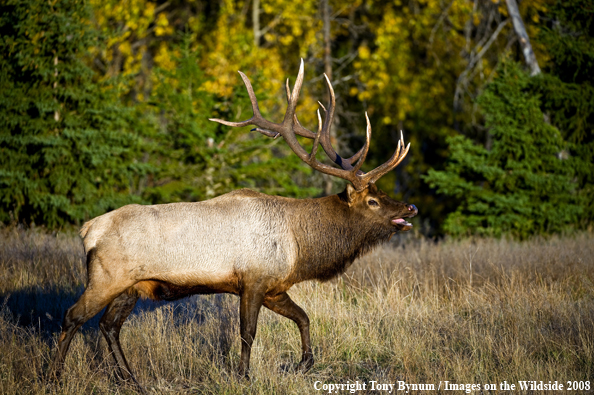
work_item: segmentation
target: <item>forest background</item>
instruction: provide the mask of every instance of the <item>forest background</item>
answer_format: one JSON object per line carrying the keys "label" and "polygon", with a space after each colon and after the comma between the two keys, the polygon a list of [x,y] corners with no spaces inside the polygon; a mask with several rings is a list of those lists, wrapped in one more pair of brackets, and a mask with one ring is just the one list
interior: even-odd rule
{"label": "forest background", "polygon": [[328,100],[322,74],[329,75],[337,95],[337,111],[332,132],[334,146],[344,156],[357,151],[364,141],[364,111],[369,112],[373,133],[367,170],[385,161],[393,153],[401,128],[412,147],[405,162],[377,183],[394,198],[416,204],[421,211],[414,228],[424,235],[512,235],[522,239],[535,234],[566,232],[591,227],[594,211],[592,202],[594,177],[594,87],[594,5],[589,1],[520,0],[518,7],[538,64],[526,67],[522,39],[518,39],[506,2],[497,0],[315,1],[87,0],[5,0],[0,9],[0,221],[62,229],[131,202],[148,204],[203,200],[242,187],[285,196],[306,197],[337,193],[345,182],[313,173],[279,140],[268,139],[246,128],[236,130],[207,121],[211,117],[237,121],[251,117],[249,100],[237,72],[241,69],[251,80],[266,118],[279,122],[285,110],[284,79],[295,80],[300,58],[304,58],[306,75],[298,109],[299,119],[313,131],[318,100]]}

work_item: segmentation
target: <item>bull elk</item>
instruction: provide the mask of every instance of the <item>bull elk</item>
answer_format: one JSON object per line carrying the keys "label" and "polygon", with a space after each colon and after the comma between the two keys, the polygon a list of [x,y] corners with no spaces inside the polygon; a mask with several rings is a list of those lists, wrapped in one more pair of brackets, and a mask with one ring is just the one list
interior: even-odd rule
{"label": "bull elk", "polygon": [[[48,372],[50,377],[58,379],[71,340],[82,324],[107,307],[99,325],[115,360],[117,374],[124,380],[131,380],[140,388],[130,369],[120,346],[119,335],[121,327],[140,297],[169,301],[195,294],[230,293],[240,296],[240,321],[241,353],[239,370],[242,377],[248,374],[251,347],[255,336],[258,316],[262,305],[296,323],[301,335],[302,355],[298,368],[305,372],[313,365],[308,316],[286,293],[294,284],[308,280],[328,280],[342,273],[355,259],[391,237],[395,232],[411,230],[412,225],[406,220],[419,212],[415,206],[393,200],[375,186],[376,181],[399,164],[408,152],[401,137],[395,152],[387,162],[367,173],[360,170],[369,149],[371,129],[367,115],[366,141],[362,149],[350,158],[341,158],[332,147],[329,133],[335,110],[335,98],[331,82],[325,77],[330,99],[323,122],[319,110],[317,134],[301,126],[295,113],[303,78],[303,60],[299,72],[293,91],[286,83],[288,107],[281,124],[274,123],[262,118],[250,80],[240,72],[252,105],[254,117],[242,122],[230,122],[218,119],[210,120],[234,127],[253,125],[257,131],[269,137],[282,136],[294,153],[315,170],[350,181],[343,193],[314,199],[296,199],[268,195],[245,189],[234,191],[206,201],[143,206],[134,204],[125,206],[90,220],[80,230],[87,259],[88,284],[80,299],[66,312],[54,359]],[[315,156],[319,144],[337,167],[319,162]],[[298,142],[296,134],[313,140],[313,149],[308,153]]]}

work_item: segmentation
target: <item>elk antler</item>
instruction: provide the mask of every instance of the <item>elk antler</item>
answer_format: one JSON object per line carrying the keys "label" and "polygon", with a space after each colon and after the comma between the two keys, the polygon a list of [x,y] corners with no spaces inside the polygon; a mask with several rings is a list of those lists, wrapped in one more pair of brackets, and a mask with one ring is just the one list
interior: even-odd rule
{"label": "elk antler", "polygon": [[[271,122],[263,118],[260,112],[256,97],[249,79],[240,71],[240,75],[246,87],[251,102],[254,115],[248,120],[240,122],[231,122],[219,119],[209,119],[228,126],[237,127],[252,125],[256,126],[255,130],[269,137],[277,138],[280,134],[295,154],[312,168],[323,173],[344,179],[352,183],[356,190],[362,190],[396,167],[408,153],[410,142],[403,152],[404,143],[402,133],[396,150],[391,158],[385,163],[367,173],[363,173],[360,169],[366,157],[369,148],[371,135],[371,125],[366,112],[365,116],[367,124],[366,131],[366,141],[362,149],[350,158],[344,159],[333,149],[330,139],[330,131],[335,109],[335,98],[334,91],[328,77],[324,74],[330,97],[330,103],[327,110],[323,105],[322,107],[326,113],[323,123],[319,110],[317,111],[318,119],[318,132],[314,133],[302,126],[298,120],[295,111],[304,75],[304,64],[302,59],[299,71],[292,93],[289,87],[289,81],[286,82],[286,86],[288,105],[283,121],[279,124]],[[328,157],[341,168],[330,166],[320,162],[316,158],[318,144],[322,146]],[[296,134],[314,140],[311,153],[307,152],[297,141]]]}

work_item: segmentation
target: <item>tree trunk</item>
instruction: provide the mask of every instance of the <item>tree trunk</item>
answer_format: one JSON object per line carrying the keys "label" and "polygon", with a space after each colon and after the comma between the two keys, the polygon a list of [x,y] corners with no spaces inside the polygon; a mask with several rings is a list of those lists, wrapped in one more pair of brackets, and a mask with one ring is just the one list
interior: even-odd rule
{"label": "tree trunk", "polygon": [[[322,15],[323,25],[324,53],[324,71],[331,82],[332,80],[332,69],[331,46],[331,21],[330,14],[331,12],[328,0],[321,0],[320,6]],[[332,177],[325,177],[324,194],[327,196],[332,194],[333,185],[333,181]],[[336,140],[336,125],[333,123],[330,130],[330,137],[333,142]],[[329,95],[327,97],[327,102],[331,101]]]}
{"label": "tree trunk", "polygon": [[531,45],[520,14],[516,0],[506,0],[507,5],[510,16],[512,18],[514,29],[519,39],[520,43],[526,62],[530,69],[531,76],[538,75],[541,71]]}
{"label": "tree trunk", "polygon": [[260,26],[259,13],[260,15],[259,6],[260,0],[253,0],[252,7],[252,18],[254,38],[254,45],[256,48],[259,47],[261,34]]}
{"label": "tree trunk", "polygon": [[331,42],[330,19],[330,7],[327,0],[321,0],[322,15],[323,21],[324,50],[324,70],[329,79],[332,80],[332,74],[331,51]]}

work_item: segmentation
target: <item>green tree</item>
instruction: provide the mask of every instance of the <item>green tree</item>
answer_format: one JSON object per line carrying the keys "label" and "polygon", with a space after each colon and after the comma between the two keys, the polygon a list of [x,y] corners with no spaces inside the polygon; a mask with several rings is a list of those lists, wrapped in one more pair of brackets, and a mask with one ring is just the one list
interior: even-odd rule
{"label": "green tree", "polygon": [[117,97],[109,91],[104,91],[93,80],[93,73],[83,60],[89,48],[99,43],[88,22],[87,6],[84,1],[7,0],[0,5],[0,121],[0,220],[6,222],[12,220],[55,227],[67,223],[77,223],[128,202],[140,200],[129,194],[130,178],[139,168],[133,163],[137,138],[127,131],[126,116],[117,106]]}
{"label": "green tree", "polygon": [[534,91],[534,79],[529,77],[516,63],[506,61],[498,71],[498,76],[488,85],[478,101],[484,113],[486,125],[492,137],[492,145],[489,150],[460,135],[448,139],[450,154],[444,171],[430,170],[424,179],[440,193],[456,198],[458,202],[457,210],[446,217],[444,228],[448,233],[457,236],[471,234],[499,236],[506,233],[522,238],[535,234],[559,232],[572,228],[577,224],[583,211],[578,186],[574,180],[577,158],[563,158],[562,152],[567,147],[560,132],[546,121],[541,109],[541,99]]}
{"label": "green tree", "polygon": [[585,224],[594,222],[594,147],[594,85],[592,77],[594,73],[594,5],[589,0],[571,0],[567,1],[555,1],[547,15],[547,25],[536,38],[549,49],[550,58],[544,68],[545,73],[536,80],[536,90],[542,97],[543,111],[550,116],[551,123],[557,127],[568,144],[565,154],[571,156],[576,163],[576,176],[584,210],[581,220]]}

